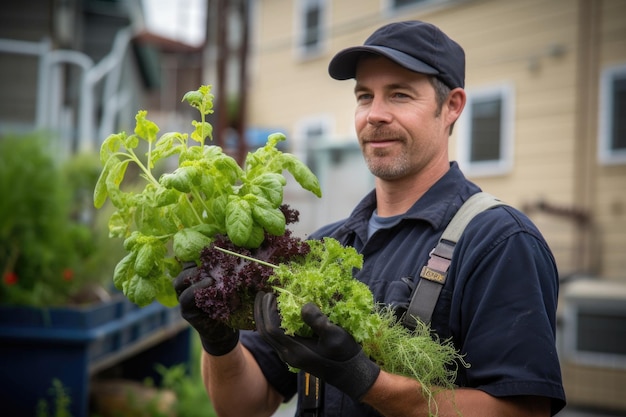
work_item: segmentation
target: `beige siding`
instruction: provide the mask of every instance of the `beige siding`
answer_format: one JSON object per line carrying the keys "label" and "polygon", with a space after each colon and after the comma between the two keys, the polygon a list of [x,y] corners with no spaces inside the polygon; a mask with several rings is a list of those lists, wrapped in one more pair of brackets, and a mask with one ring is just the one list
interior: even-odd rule
{"label": "beige siding", "polygon": [[[476,29],[467,28],[461,39],[468,55],[467,75],[468,87],[470,95],[472,87],[508,82],[513,84],[515,93],[514,165],[510,174],[498,177],[473,179],[481,186],[519,207],[541,198],[561,204],[571,204],[573,197],[572,157],[573,152],[572,125],[576,102],[575,46],[577,15],[575,7],[563,7],[563,2],[552,1],[503,2],[494,0],[487,8],[485,2],[475,2],[471,22]],[[563,56],[550,56],[549,51],[554,45],[564,49]]]}
{"label": "beige siding", "polygon": [[[596,221],[601,234],[601,255],[602,275],[611,279],[626,280],[626,166],[621,164],[616,166],[599,166],[596,172],[594,211]],[[601,69],[610,66],[618,64],[626,64],[626,2],[618,0],[604,0],[602,4],[600,30],[599,60]]]}
{"label": "beige siding", "polygon": [[[504,175],[472,178],[482,187],[520,208],[529,210],[554,248],[562,271],[571,272],[580,266],[580,249],[586,251],[584,259],[600,259],[599,273],[610,279],[626,280],[626,166],[600,166],[596,158],[598,76],[603,67],[626,62],[626,1],[527,0],[523,1],[470,0],[437,7],[418,7],[392,17],[383,13],[380,0],[345,0],[328,2],[330,21],[326,49],[320,56],[307,60],[298,60],[294,51],[294,1],[262,0],[257,3],[257,30],[255,34],[250,112],[251,124],[255,126],[278,126],[288,131],[292,144],[301,139],[295,136],[295,128],[300,120],[313,116],[330,115],[332,119],[332,140],[354,140],[352,81],[337,82],[327,75],[327,65],[333,54],[344,47],[360,44],[377,27],[391,20],[422,19],[438,25],[465,48],[467,56],[467,89],[469,95],[475,89],[506,83],[513,87],[515,115],[513,169]],[[597,240],[594,245],[578,232],[573,219],[530,210],[540,200],[566,211],[585,210],[593,214]],[[451,158],[456,157],[456,134],[450,141]],[[581,35],[588,26],[597,36]],[[597,22],[592,21],[597,10]]]}
{"label": "beige siding", "polygon": [[602,275],[614,279],[624,279],[626,273],[626,167],[619,166],[600,168],[597,183],[597,205],[594,210],[595,219],[602,237],[601,246]]}

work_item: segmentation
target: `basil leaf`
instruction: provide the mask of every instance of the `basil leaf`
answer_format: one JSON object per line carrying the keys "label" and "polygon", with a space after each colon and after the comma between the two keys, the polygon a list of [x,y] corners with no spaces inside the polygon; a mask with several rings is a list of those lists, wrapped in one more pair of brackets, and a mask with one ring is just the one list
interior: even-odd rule
{"label": "basil leaf", "polygon": [[173,173],[162,175],[159,181],[161,185],[167,188],[172,188],[185,193],[190,193],[194,185],[199,185],[201,178],[201,173],[197,166],[184,166],[176,169]]}
{"label": "basil leaf", "polygon": [[251,186],[254,187],[254,191],[269,202],[274,207],[279,207],[283,200],[283,191],[286,184],[286,180],[281,174],[271,173],[267,173],[257,177],[251,182]]}
{"label": "basil leaf", "polygon": [[203,248],[209,245],[212,241],[211,239],[198,231],[191,228],[185,228],[178,231],[173,237],[173,250],[176,257],[182,262],[195,260],[198,259]]}
{"label": "basil leaf", "polygon": [[232,196],[229,201],[226,207],[226,232],[231,241],[236,245],[245,247],[252,232],[253,220],[250,204],[246,201],[236,196]]}
{"label": "basil leaf", "polygon": [[124,286],[124,294],[134,303],[141,307],[145,306],[153,302],[158,292],[158,290],[154,283],[150,279],[145,279],[135,274],[130,280],[128,280]]}
{"label": "basil leaf", "polygon": [[285,168],[291,173],[294,178],[303,188],[321,198],[321,188],[318,179],[306,165],[292,154],[285,153],[280,156],[283,159]]}
{"label": "basil leaf", "polygon": [[119,261],[114,270],[113,281],[115,286],[118,290],[122,290],[126,282],[131,278],[134,273],[133,267],[135,258],[135,252],[131,252]]}
{"label": "basil leaf", "polygon": [[252,211],[253,219],[269,233],[278,236],[285,234],[286,220],[284,215],[280,209],[271,207],[268,201],[267,204],[260,204],[258,203],[252,207]]}

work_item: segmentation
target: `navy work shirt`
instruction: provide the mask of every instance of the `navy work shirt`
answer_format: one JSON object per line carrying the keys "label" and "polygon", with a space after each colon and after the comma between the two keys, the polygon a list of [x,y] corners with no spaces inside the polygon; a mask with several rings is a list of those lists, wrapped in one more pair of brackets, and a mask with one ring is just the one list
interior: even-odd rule
{"label": "navy work shirt", "polygon": [[[558,291],[558,277],[554,259],[549,248],[538,230],[525,215],[509,206],[500,206],[478,214],[470,223],[456,246],[446,282],[434,310],[431,326],[442,340],[450,337],[471,367],[459,367],[456,385],[475,388],[497,397],[524,395],[551,397],[553,415],[565,406],[565,398],[555,344],[556,310]],[[364,265],[355,277],[369,286],[377,302],[388,304],[407,304],[411,295],[409,286],[400,279],[411,276],[416,284],[421,269],[445,228],[462,203],[481,190],[464,177],[454,161],[449,171],[420,198],[395,227],[377,230],[368,240],[368,222],[376,207],[374,190],[362,200],[347,219],[324,227],[310,237],[332,236],[345,245],[355,246],[364,257]],[[241,341],[254,355],[270,384],[288,400],[302,384],[303,378],[291,372],[270,347],[255,332],[242,332]],[[325,384],[324,407],[320,417],[381,416],[366,404],[356,403],[329,384]]]}

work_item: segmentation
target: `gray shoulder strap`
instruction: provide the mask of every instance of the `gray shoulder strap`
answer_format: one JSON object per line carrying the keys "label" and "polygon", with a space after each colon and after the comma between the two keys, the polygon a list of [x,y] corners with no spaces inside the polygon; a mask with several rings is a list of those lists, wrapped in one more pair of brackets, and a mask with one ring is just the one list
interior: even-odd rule
{"label": "gray shoulder strap", "polygon": [[482,192],[473,195],[461,206],[444,231],[436,247],[432,250],[427,264],[422,268],[418,285],[414,291],[408,308],[403,320],[404,325],[413,329],[417,325],[416,318],[426,323],[430,323],[436,303],[447,276],[448,269],[451,263],[455,246],[469,222],[479,213],[492,207],[505,204],[490,194]]}

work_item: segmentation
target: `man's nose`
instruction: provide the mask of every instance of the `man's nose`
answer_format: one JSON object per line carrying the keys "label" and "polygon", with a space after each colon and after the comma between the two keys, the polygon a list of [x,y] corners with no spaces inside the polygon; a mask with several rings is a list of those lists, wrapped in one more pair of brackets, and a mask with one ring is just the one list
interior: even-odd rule
{"label": "man's nose", "polygon": [[384,123],[389,123],[392,118],[392,114],[389,107],[388,103],[384,100],[379,98],[374,98],[371,103],[368,112],[367,120],[369,124],[378,125]]}

